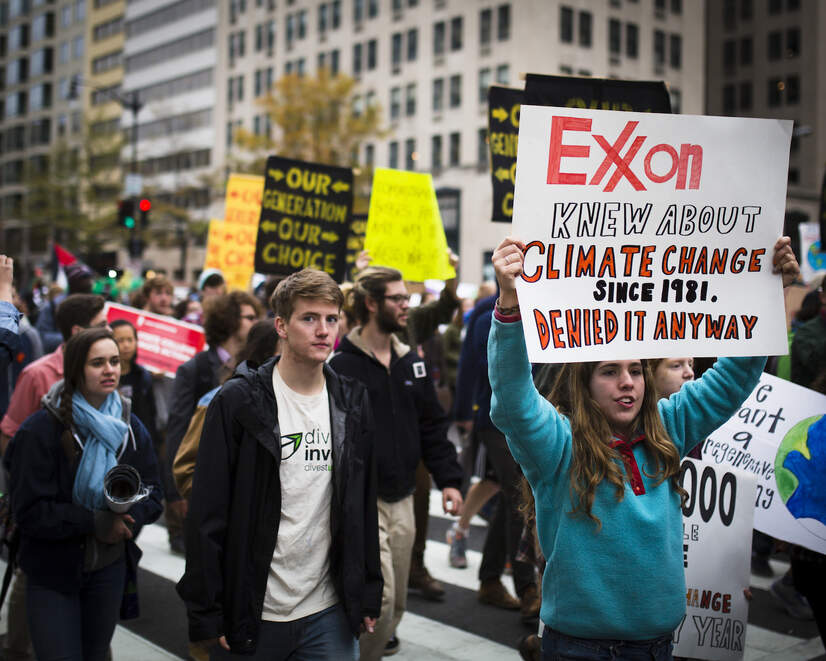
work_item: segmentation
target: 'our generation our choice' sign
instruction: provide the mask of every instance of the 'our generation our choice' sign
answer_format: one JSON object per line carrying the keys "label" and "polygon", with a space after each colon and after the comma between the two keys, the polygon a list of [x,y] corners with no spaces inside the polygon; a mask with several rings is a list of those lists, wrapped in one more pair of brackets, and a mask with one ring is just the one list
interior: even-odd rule
{"label": "'our generation our choice' sign", "polygon": [[524,272],[517,287],[529,358],[533,363],[680,356],[785,354],[787,343],[781,278],[772,272],[773,245],[781,233],[784,214],[788,157],[792,126],[791,121],[670,115],[522,105],[521,109],[512,234],[526,243]]}

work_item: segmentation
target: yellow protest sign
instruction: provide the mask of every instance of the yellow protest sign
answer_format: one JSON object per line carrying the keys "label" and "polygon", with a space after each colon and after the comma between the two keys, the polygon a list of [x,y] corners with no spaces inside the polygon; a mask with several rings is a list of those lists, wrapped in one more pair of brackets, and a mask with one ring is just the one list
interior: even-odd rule
{"label": "yellow protest sign", "polygon": [[232,224],[214,218],[210,223],[204,268],[216,268],[221,270],[227,283],[228,289],[234,289],[247,290],[253,273],[254,249],[256,231],[236,224]]}
{"label": "yellow protest sign", "polygon": [[401,271],[405,280],[419,282],[429,279],[447,279],[455,277],[455,272],[449,262],[446,239],[437,201],[430,174],[407,172],[377,167],[374,174],[369,210],[365,242],[365,249],[370,252],[373,264],[394,267]]}
{"label": "yellow protest sign", "polygon": [[261,209],[261,203],[264,186],[264,177],[255,175],[233,173],[229,175],[226,191],[226,204],[224,221],[229,224],[237,224],[257,230]]}

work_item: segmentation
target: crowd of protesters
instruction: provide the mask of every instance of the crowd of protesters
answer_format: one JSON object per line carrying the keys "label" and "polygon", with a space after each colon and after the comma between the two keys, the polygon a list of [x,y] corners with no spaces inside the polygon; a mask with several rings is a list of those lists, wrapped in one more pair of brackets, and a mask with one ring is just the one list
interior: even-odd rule
{"label": "crowd of protesters", "polygon": [[[176,588],[187,609],[192,659],[381,659],[403,645],[396,634],[410,589],[431,600],[446,599],[445,587],[431,575],[424,563],[432,485],[440,490],[443,511],[457,518],[447,533],[450,566],[465,569],[472,517],[482,513],[489,521],[479,572],[478,601],[488,607],[517,611],[527,630],[518,650],[524,659],[591,658],[620,649],[620,658],[671,659],[671,632],[685,611],[679,472],[680,460],[737,410],[765,368],[765,358],[722,358],[712,366],[687,358],[533,366],[527,360],[514,281],[521,273],[524,245],[509,237],[492,255],[497,283],[482,283],[473,299],[460,299],[455,278],[439,292],[416,294],[416,306],[400,271],[360,257],[353,282],[339,285],[324,273],[310,269],[265,281],[254,292],[228,291],[221,272],[207,269],[179,301],[167,276],[151,275],[127,302],[135,308],[200,325],[206,337],[206,348],[179,366],[175,378],[147,370],[138,358],[139,333],[128,320],[107,320],[106,300],[92,293],[94,274],[79,262],[66,268],[67,288],[20,298],[14,289],[12,260],[0,255],[0,441],[13,521],[5,528],[15,570],[9,597],[5,659],[105,659],[117,620],[138,614],[139,530],[163,515],[171,551],[186,557],[186,571]],[[826,298],[822,282],[810,286],[790,331],[790,359],[772,361],[768,369],[812,389],[826,392]],[[794,617],[814,619],[826,638],[825,557],[792,547],[790,572],[771,585],[774,598]],[[105,477],[122,464],[137,470],[143,491],[124,507]],[[774,246],[774,266],[786,286],[801,286],[798,264],[785,237]],[[768,576],[775,541],[755,532],[751,571]]]}

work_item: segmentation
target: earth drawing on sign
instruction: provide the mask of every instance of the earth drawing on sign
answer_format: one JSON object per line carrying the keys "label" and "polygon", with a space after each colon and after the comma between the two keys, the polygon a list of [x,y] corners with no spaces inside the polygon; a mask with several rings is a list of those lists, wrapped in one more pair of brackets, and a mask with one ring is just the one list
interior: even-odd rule
{"label": "earth drawing on sign", "polygon": [[810,532],[820,538],[826,540],[826,482],[823,478],[826,473],[826,414],[805,419],[792,426],[784,438],[775,457],[775,472],[778,491],[788,510],[796,520]]}

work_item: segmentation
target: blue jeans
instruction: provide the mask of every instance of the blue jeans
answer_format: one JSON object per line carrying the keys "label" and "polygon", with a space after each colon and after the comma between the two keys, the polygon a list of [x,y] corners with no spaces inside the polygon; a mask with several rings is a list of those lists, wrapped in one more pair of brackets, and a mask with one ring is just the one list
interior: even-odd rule
{"label": "blue jeans", "polygon": [[36,658],[40,661],[104,661],[118,620],[125,584],[125,561],[121,559],[111,565],[82,575],[80,592],[64,593],[37,584],[32,577],[28,577],[26,596],[26,605],[30,632]]}
{"label": "blue jeans", "polygon": [[545,625],[542,640],[542,661],[565,661],[572,660],[595,661],[672,661],[672,638],[670,634],[656,639],[640,641],[631,641],[600,639],[587,639],[571,637],[555,631]]}
{"label": "blue jeans", "polygon": [[358,658],[358,648],[356,640],[350,629],[343,607],[338,604],[322,611],[291,622],[278,622],[262,621],[256,652],[253,656],[234,655],[217,646],[210,649],[210,661],[217,661],[225,659],[254,659],[264,661],[325,661],[329,660],[354,661]]}

